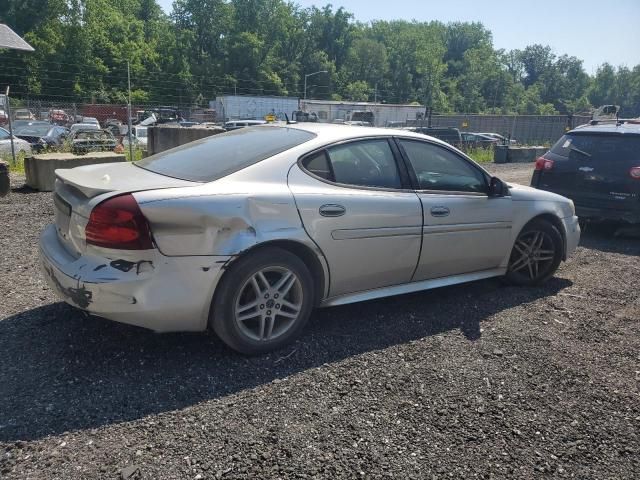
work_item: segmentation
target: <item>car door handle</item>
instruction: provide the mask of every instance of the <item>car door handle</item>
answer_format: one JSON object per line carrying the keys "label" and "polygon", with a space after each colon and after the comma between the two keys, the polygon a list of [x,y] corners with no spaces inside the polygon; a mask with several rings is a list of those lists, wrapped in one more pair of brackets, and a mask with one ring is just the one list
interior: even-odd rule
{"label": "car door handle", "polygon": [[449,208],[442,206],[435,206],[431,208],[430,212],[432,216],[437,217],[444,217],[449,216],[450,212]]}
{"label": "car door handle", "polygon": [[343,215],[346,213],[346,209],[344,206],[336,204],[325,204],[320,207],[319,210],[320,215],[327,217],[338,217]]}

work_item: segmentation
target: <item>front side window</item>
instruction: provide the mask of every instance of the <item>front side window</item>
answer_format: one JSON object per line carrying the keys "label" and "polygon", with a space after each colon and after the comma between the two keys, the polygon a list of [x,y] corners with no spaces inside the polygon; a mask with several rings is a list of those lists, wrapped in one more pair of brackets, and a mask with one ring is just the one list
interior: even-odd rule
{"label": "front side window", "polygon": [[425,190],[451,191],[485,193],[487,189],[486,179],[482,173],[471,165],[463,158],[448,149],[429,143],[411,140],[399,140],[416,175],[420,189]]}
{"label": "front side window", "polygon": [[401,189],[401,181],[393,153],[386,139],[373,139],[353,142],[328,148],[327,151],[335,182],[358,186]]}

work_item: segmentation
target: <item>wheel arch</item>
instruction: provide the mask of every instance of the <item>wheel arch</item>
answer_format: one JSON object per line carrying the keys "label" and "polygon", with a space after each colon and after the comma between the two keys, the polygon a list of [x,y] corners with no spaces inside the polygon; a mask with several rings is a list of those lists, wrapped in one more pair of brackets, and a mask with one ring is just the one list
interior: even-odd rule
{"label": "wheel arch", "polygon": [[[567,255],[566,256],[567,248],[567,233],[564,224],[560,218],[556,215],[550,212],[547,212],[536,215],[523,225],[520,231],[521,231],[534,221],[539,220],[547,221],[557,228],[560,233],[563,242],[562,249],[562,259],[566,261]],[[520,233],[518,231],[518,236]]]}
{"label": "wheel arch", "polygon": [[302,260],[309,269],[314,282],[314,306],[318,306],[325,296],[328,288],[329,279],[328,270],[321,253],[315,251],[309,246],[299,241],[294,240],[274,239],[257,244],[241,252],[225,265],[225,271],[218,283],[222,282],[225,277],[229,272],[229,268],[238,260],[261,250],[273,247],[285,250],[295,255]]}

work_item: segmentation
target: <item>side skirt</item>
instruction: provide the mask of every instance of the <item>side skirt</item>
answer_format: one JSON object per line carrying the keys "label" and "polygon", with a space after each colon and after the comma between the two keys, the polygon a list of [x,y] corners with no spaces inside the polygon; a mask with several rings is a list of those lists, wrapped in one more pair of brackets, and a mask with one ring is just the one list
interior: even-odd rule
{"label": "side skirt", "polygon": [[494,277],[503,276],[506,272],[506,268],[493,269],[439,278],[424,280],[405,284],[386,287],[359,292],[346,294],[328,298],[321,302],[320,307],[328,307],[342,305],[397,295],[410,293],[474,281]]}

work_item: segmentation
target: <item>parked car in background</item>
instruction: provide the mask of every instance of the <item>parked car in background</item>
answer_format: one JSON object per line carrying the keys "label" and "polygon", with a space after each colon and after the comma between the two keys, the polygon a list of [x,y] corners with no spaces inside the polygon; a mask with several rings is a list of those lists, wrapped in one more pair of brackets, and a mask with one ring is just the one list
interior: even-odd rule
{"label": "parked car in background", "polygon": [[27,109],[17,109],[13,114],[13,118],[16,120],[35,120],[35,116],[32,112]]}
{"label": "parked car in background", "polygon": [[0,125],[3,125],[7,124],[9,119],[8,116],[4,110],[0,110]]}
{"label": "parked car in background", "polygon": [[117,119],[107,119],[104,123],[104,128],[110,131],[115,137],[119,137],[125,134],[128,127],[121,121]]}
{"label": "parked car in background", "polygon": [[46,121],[34,120],[17,120],[12,122],[12,127],[14,131],[20,128],[27,126],[43,125],[47,126],[51,126],[52,124]]}
{"label": "parked car in background", "polygon": [[469,132],[461,132],[462,141],[464,147],[469,148],[488,148],[496,145],[500,141],[496,138],[495,138],[481,134]]}
{"label": "parked car in background", "polygon": [[[11,142],[11,136],[8,130],[0,127],[0,155],[4,156],[10,156],[12,151]],[[14,135],[13,137],[14,143],[14,148],[16,155],[20,154],[24,154],[29,155],[32,153],[30,143],[24,140],[19,138]]]}
{"label": "parked car in background", "polygon": [[451,145],[458,147],[464,146],[461,133],[457,128],[447,127],[407,127],[403,130],[406,130],[437,138]]}
{"label": "parked car in background", "polygon": [[81,128],[71,132],[69,136],[73,152],[77,154],[82,154],[97,151],[113,151],[117,144],[115,138],[110,131],[106,130],[92,128],[88,129]]}
{"label": "parked car in background", "polygon": [[504,277],[513,284],[532,286],[546,282],[577,246],[580,232],[571,201],[558,195],[500,181],[461,152],[436,139],[406,131],[309,123],[286,125],[263,125],[210,136],[137,161],[58,170],[55,191],[56,224],[46,228],[40,238],[41,265],[50,287],[65,301],[97,315],[158,331],[196,331],[212,328],[227,345],[246,354],[256,354],[282,347],[300,335],[314,307],[340,305],[492,277]]}
{"label": "parked car in background", "polygon": [[81,117],[79,122],[76,123],[89,124],[95,125],[100,128],[100,124],[98,120],[96,118],[92,117],[82,116],[84,117]]}
{"label": "parked car in background", "polygon": [[253,126],[262,125],[268,123],[264,120],[233,120],[225,123],[224,128],[229,131],[249,126]]}
{"label": "parked car in background", "polygon": [[480,133],[480,135],[482,135],[494,138],[498,140],[501,145],[517,144],[517,141],[514,139],[510,139],[504,136],[497,133]]}
{"label": "parked car in background", "polygon": [[[146,126],[132,126],[132,141],[133,145],[144,150],[148,149],[147,148],[147,135],[148,131]],[[124,134],[123,139],[123,145],[127,146],[129,143],[129,139],[128,134]]]}
{"label": "parked car in background", "polygon": [[84,124],[86,123],[77,123],[72,125],[71,124],[70,131],[72,133],[78,130],[101,130],[101,128],[97,125],[90,123]]}
{"label": "parked car in background", "polygon": [[372,125],[371,123],[364,121],[346,121],[342,124],[352,126],[360,126],[371,127]]}
{"label": "parked car in background", "polygon": [[52,109],[49,113],[49,120],[53,123],[60,125],[66,125],[71,122],[71,117],[64,110],[60,109]]}
{"label": "parked car in background", "polygon": [[531,182],[531,186],[543,190],[554,192],[572,199],[575,204],[577,213],[581,220],[598,221],[609,220],[640,224],[640,125],[615,121],[582,126],[568,132],[546,153],[537,160]]}
{"label": "parked car in background", "polygon": [[62,145],[69,132],[67,128],[42,122],[30,122],[30,124],[14,128],[15,136],[24,140],[30,143],[31,147],[34,152],[39,152],[45,149]]}

